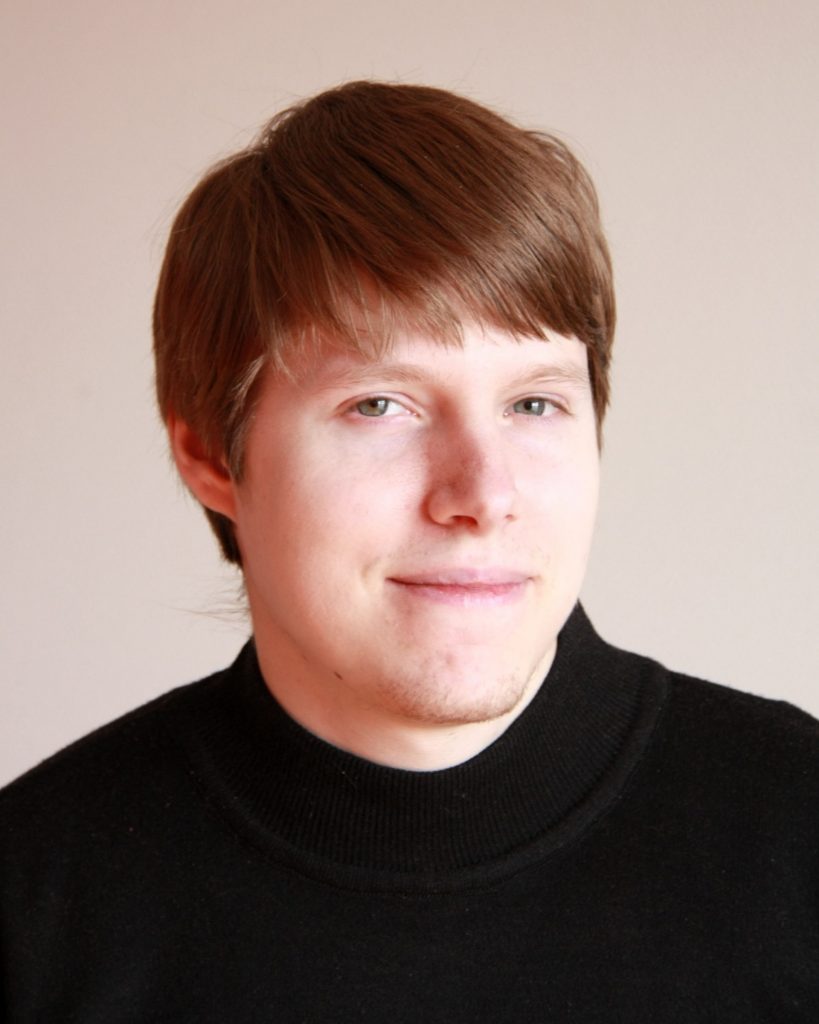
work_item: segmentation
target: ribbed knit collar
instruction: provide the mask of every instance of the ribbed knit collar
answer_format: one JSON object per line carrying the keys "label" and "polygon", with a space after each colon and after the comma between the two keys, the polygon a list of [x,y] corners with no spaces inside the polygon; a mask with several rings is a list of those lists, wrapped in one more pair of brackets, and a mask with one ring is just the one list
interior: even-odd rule
{"label": "ribbed knit collar", "polygon": [[414,772],[377,765],[340,750],[310,734],[284,712],[264,685],[252,641],[244,648],[234,665],[205,683],[196,707],[187,709],[178,721],[196,774],[234,826],[278,858],[304,872],[346,884],[380,887],[438,888],[488,878],[487,867],[507,871],[570,837],[604,809],[623,783],[646,742],[662,700],[662,673],[645,669],[652,664],[611,648],[597,636],[579,605],[559,636],[557,653],[548,676],[529,706],[492,745],[465,763],[439,771]]}

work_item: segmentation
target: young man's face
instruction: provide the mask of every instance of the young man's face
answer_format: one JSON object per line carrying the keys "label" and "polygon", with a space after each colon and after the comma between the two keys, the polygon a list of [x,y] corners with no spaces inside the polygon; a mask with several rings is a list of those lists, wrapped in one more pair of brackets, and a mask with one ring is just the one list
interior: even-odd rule
{"label": "young man's face", "polygon": [[416,723],[462,723],[492,720],[511,711],[537,687],[553,656],[557,636],[578,597],[590,545],[598,491],[598,451],[585,348],[577,339],[515,340],[503,331],[468,326],[463,347],[444,347],[417,335],[402,336],[383,362],[337,352],[299,383],[266,377],[247,440],[244,479],[232,487],[232,503],[260,659],[268,684],[297,718],[311,718],[304,700],[343,716],[356,712]]}

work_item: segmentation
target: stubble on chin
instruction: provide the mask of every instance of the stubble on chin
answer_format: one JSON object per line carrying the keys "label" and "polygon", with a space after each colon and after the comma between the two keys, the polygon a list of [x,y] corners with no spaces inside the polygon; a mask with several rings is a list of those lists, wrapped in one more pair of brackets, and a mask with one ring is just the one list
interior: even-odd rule
{"label": "stubble on chin", "polygon": [[490,722],[509,714],[529,700],[542,681],[539,666],[535,673],[521,669],[486,676],[477,671],[464,677],[454,676],[451,670],[430,666],[424,672],[420,665],[412,678],[391,678],[380,682],[377,687],[376,700],[381,707],[388,708],[395,717],[420,724],[451,726]]}

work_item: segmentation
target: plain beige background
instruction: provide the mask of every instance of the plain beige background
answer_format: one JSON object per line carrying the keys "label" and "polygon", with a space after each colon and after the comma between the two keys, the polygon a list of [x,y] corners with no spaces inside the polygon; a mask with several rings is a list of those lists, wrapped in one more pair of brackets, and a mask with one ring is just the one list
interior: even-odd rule
{"label": "plain beige background", "polygon": [[461,91],[529,125],[558,131],[572,144],[597,180],[617,271],[620,317],[598,540],[584,600],[599,630],[612,641],[652,654],[677,668],[800,704],[817,714],[815,478],[819,257],[819,10],[814,0],[646,0],[350,2],[32,0],[5,4],[0,19],[3,124],[2,405],[2,691],[0,782],[68,741],[158,693],[223,665],[236,652],[248,628],[234,613],[236,582],[220,565],[204,521],[173,478],[152,404],[149,313],[165,235],[175,207],[210,161],[236,148],[279,107],[347,78],[372,77],[425,82]]}

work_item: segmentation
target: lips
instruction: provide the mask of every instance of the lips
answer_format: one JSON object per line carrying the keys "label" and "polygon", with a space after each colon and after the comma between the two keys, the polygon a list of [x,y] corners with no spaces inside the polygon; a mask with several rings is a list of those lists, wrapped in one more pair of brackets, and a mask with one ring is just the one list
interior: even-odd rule
{"label": "lips", "polygon": [[472,568],[448,567],[398,575],[389,578],[389,582],[400,588],[403,593],[409,597],[441,603],[463,606],[508,604],[522,597],[528,581],[532,578],[529,574],[506,568]]}

